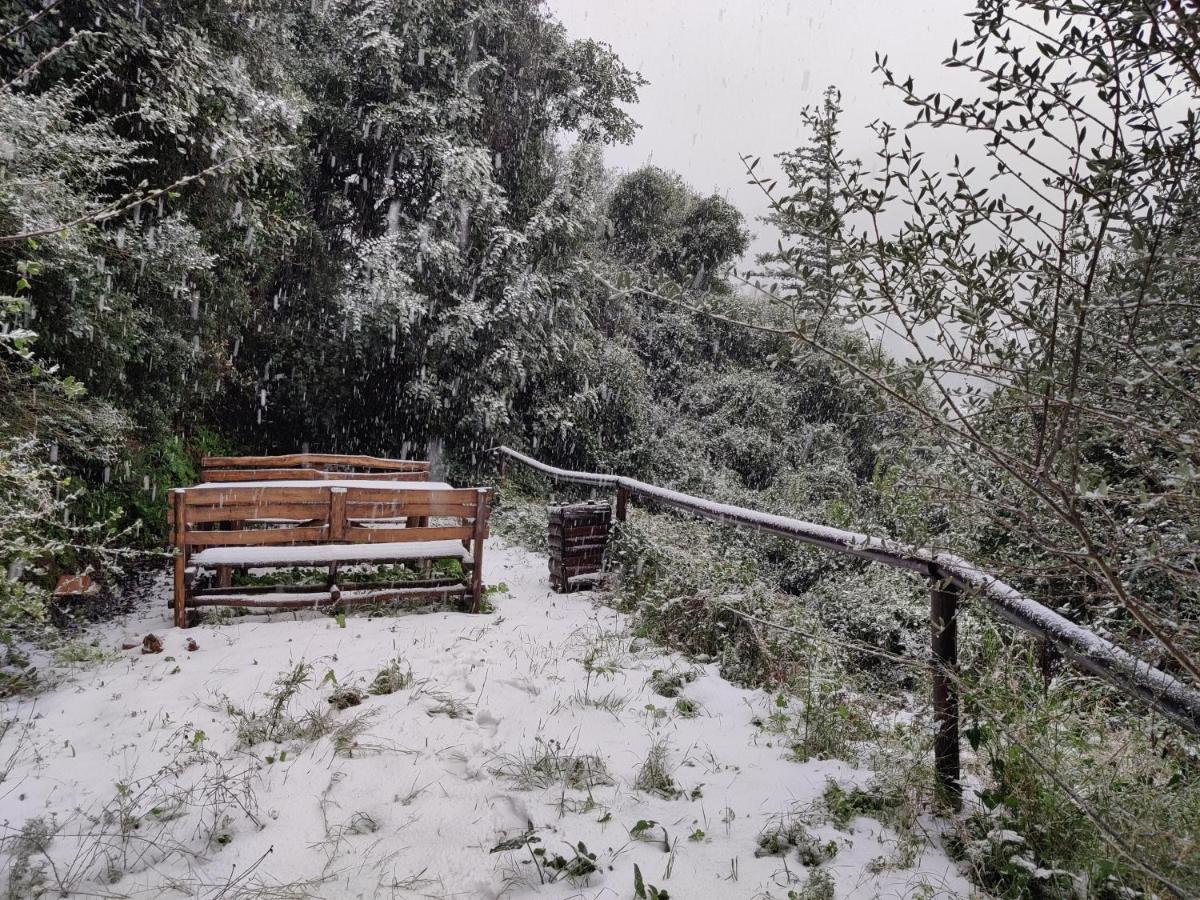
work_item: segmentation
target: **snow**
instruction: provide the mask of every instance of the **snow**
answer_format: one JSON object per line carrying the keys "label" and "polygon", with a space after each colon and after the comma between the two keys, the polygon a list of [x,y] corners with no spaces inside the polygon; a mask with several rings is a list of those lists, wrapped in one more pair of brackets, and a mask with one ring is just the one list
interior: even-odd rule
{"label": "snow", "polygon": [[255,489],[270,488],[322,488],[331,487],[388,490],[435,490],[452,489],[452,485],[444,482],[416,481],[368,480],[347,478],[343,479],[286,480],[222,482],[206,482],[188,488],[188,490],[209,489],[225,490],[247,488]]}
{"label": "snow", "polygon": [[472,561],[471,551],[455,540],[378,543],[374,544],[333,544],[282,546],[251,546],[211,547],[193,554],[189,561],[198,566],[255,566],[317,564],[347,561],[372,561],[456,558],[464,562]]}
{"label": "snow", "polygon": [[[635,863],[647,881],[679,898],[783,898],[802,887],[808,870],[795,857],[754,856],[761,830],[820,798],[828,779],[863,785],[871,774],[838,761],[794,762],[780,740],[750,723],[774,709],[771,696],[731,685],[710,665],[696,666],[630,635],[624,618],[582,594],[554,595],[545,581],[546,559],[491,540],[484,565],[487,583],[508,585],[489,616],[443,611],[338,621],[309,612],[244,617],[219,626],[174,630],[164,616],[168,587],[124,626],[98,625],[94,633],[110,648],[153,631],[164,639],[163,654],[128,652],[118,661],[75,671],[47,694],[7,702],[6,717],[17,721],[0,744],[0,761],[16,754],[12,772],[0,788],[0,818],[10,836],[33,818],[55,816],[62,833],[48,844],[57,872],[81,892],[124,897],[203,896],[630,898]],[[304,659],[315,673],[290,706],[297,718],[310,708],[326,709],[332,683],[365,686],[397,656],[416,678],[412,686],[330,715],[343,725],[364,712],[376,713],[344,755],[332,737],[242,747],[229,705],[266,712],[274,679]],[[969,895],[970,887],[939,846],[926,846],[909,869],[869,865],[896,852],[895,835],[876,822],[860,817],[850,833],[817,822],[807,827],[818,840],[836,842],[839,852],[823,866],[836,880],[838,898]],[[610,776],[586,788],[523,787],[503,771],[539,749],[600,758]],[[583,841],[599,868],[584,880],[541,884],[527,849],[491,850],[533,829],[549,857]],[[690,669],[699,675],[682,692],[702,710],[697,718],[683,718],[646,684],[654,669]],[[668,799],[634,788],[638,773],[654,743],[667,742],[669,770],[683,795]],[[629,832],[640,819],[659,823],[636,839]],[[0,870],[9,868],[15,841],[0,849]],[[611,710],[598,707],[600,698],[618,698]]]}

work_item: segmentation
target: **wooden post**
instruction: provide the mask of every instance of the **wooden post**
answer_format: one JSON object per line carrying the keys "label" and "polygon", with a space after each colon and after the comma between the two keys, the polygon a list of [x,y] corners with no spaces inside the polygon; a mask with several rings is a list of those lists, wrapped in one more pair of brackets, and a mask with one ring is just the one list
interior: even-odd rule
{"label": "wooden post", "polygon": [[488,497],[489,493],[487,489],[479,488],[477,492],[477,497],[472,542],[472,550],[473,564],[471,580],[471,606],[469,611],[474,614],[478,614],[481,610],[482,590],[482,576],[484,537],[487,532],[487,521],[489,512]]}
{"label": "wooden post", "polygon": [[622,487],[618,487],[616,495],[616,506],[615,515],[618,522],[625,522],[627,513],[627,504],[629,496],[629,489]]}
{"label": "wooden post", "polygon": [[329,541],[345,541],[347,525],[346,516],[346,488],[340,487],[330,488],[329,517]]}
{"label": "wooden post", "polygon": [[[329,522],[328,539],[332,542],[345,541],[347,529],[346,512],[346,488],[329,488]],[[336,562],[329,565],[327,571],[327,585],[330,591],[330,600],[336,604],[340,599],[340,593],[337,583],[339,567]]]}
{"label": "wooden post", "polygon": [[173,541],[175,546],[174,569],[174,623],[176,627],[187,628],[185,571],[186,567],[186,552],[185,535],[186,531],[185,512],[185,489],[175,489],[172,493],[172,505],[174,518]]}
{"label": "wooden post", "polygon": [[932,695],[936,733],[934,745],[935,768],[939,800],[954,810],[961,809],[962,792],[960,778],[959,712],[957,684],[957,611],[959,588],[947,581],[934,580],[931,586],[931,635]]}

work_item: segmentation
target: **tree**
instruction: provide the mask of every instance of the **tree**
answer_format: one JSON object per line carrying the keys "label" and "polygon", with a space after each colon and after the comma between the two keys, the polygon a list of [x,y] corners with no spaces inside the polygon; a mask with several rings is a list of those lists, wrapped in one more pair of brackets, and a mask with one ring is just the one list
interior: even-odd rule
{"label": "tree", "polygon": [[[1200,680],[1195,636],[1167,626],[1156,596],[1186,597],[1181,607],[1200,613],[1195,547],[1200,539],[1200,496],[1190,475],[1196,456],[1195,363],[1167,333],[1178,335],[1189,252],[1182,230],[1198,173],[1196,100],[1200,92],[1188,52],[1189,25],[1169,10],[1119,2],[1105,3],[1109,16],[1090,19],[1059,3],[998,4],[983,0],[972,17],[976,31],[946,64],[976,73],[988,91],[983,99],[919,93],[912,80],[898,80],[883,57],[878,69],[916,112],[916,124],[955,128],[978,137],[995,173],[985,181],[974,167],[958,164],[946,174],[931,170],[908,134],[880,124],[882,171],[845,174],[859,227],[836,236],[833,251],[841,266],[837,304],[844,321],[881,321],[906,343],[910,358],[891,366],[834,354],[845,367],[880,386],[941,436],[962,477],[961,512],[1010,538],[991,544],[995,564],[1020,567],[1040,558],[1030,584],[1055,587],[1059,606],[1064,583],[1073,583],[1074,602],[1101,619],[1120,608],[1178,669]],[[772,195],[772,206],[782,219],[792,209]],[[899,227],[886,228],[889,217],[903,217]]]}
{"label": "tree", "polygon": [[766,269],[761,275],[775,284],[774,291],[785,297],[790,305],[823,319],[833,310],[843,289],[839,272],[846,261],[839,255],[847,220],[853,214],[854,192],[846,187],[848,174],[862,165],[856,160],[846,160],[839,145],[841,108],[839,91],[832,85],[826,89],[820,107],[806,106],[801,112],[801,120],[810,133],[809,143],[777,154],[789,192],[775,198],[770,211],[762,220],[779,230],[780,239],[777,251],[764,254],[757,261]]}
{"label": "tree", "polygon": [[716,195],[701,197],[685,184],[680,175],[652,166],[645,166],[622,177],[614,188],[608,204],[612,249],[621,260],[640,271],[694,283],[697,288],[705,288],[710,275],[729,265],[745,251],[749,241],[741,213],[726,200]]}

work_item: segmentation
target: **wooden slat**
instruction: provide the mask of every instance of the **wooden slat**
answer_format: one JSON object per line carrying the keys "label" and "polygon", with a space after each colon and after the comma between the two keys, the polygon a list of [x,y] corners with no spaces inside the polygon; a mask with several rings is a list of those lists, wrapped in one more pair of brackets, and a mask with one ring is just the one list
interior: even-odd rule
{"label": "wooden slat", "polygon": [[291,470],[295,471],[315,471],[319,473],[320,477],[326,480],[335,479],[342,479],[358,481],[396,481],[411,482],[428,481],[429,471],[407,472],[346,472],[322,470]]}
{"label": "wooden slat", "polygon": [[[232,484],[228,487],[187,489],[185,502],[189,507],[206,506],[256,505],[266,503],[325,503],[324,492],[330,489],[317,480],[313,485],[244,487]],[[389,489],[365,487],[346,487],[348,503],[463,506],[473,503],[474,492],[470,489],[436,488]]]}
{"label": "wooden slat", "polygon": [[346,538],[349,543],[373,544],[378,543],[407,542],[470,539],[474,530],[468,526],[452,527],[376,528],[352,527],[346,528]]}
{"label": "wooden slat", "polygon": [[384,503],[464,505],[474,504],[475,489],[436,488],[420,489],[389,490],[385,488],[378,488],[353,486],[347,488],[347,503]]}
{"label": "wooden slat", "polygon": [[264,468],[256,469],[240,469],[202,468],[201,473],[201,479],[207,482],[233,482],[256,481],[289,480],[322,480],[326,474],[316,469],[293,468],[273,469]]}
{"label": "wooden slat", "polygon": [[188,531],[183,535],[187,545],[192,547],[274,545],[324,541],[328,539],[328,529],[325,525],[316,527],[293,527],[227,531]]}
{"label": "wooden slat", "polygon": [[470,505],[442,503],[431,504],[425,503],[418,504],[402,503],[365,503],[347,501],[347,515],[352,518],[402,518],[410,516],[419,517],[445,517],[473,519],[475,512],[474,504]]}
{"label": "wooden slat", "polygon": [[[287,559],[272,559],[265,553],[250,564],[254,568],[286,567],[291,568],[326,568],[333,562],[345,566],[362,564],[376,567],[392,563],[412,563],[424,560],[451,559],[460,561],[465,569],[469,569],[472,563],[463,561],[461,552],[457,547],[452,553],[434,554],[423,557],[400,556],[395,558],[363,555],[355,555],[355,550],[361,548],[364,555],[368,553],[368,545],[364,543],[331,544],[327,541],[297,546],[310,548],[314,551],[314,559],[296,559],[294,553],[290,553]],[[336,545],[343,552],[337,560],[331,561],[325,548]],[[216,569],[216,564],[206,564],[203,568]],[[287,549],[295,549],[295,545]]]}
{"label": "wooden slat", "polygon": [[239,505],[204,507],[190,507],[185,515],[188,524],[198,524],[228,521],[242,521],[260,519],[285,519],[301,521],[316,519],[325,520],[329,507],[323,502],[310,504],[294,503],[269,503],[258,505]]}
{"label": "wooden slat", "polygon": [[[192,596],[201,597],[215,597],[232,594],[313,593],[327,593],[329,588],[328,584],[276,585],[257,585],[234,587],[217,587],[194,591]],[[462,578],[433,578],[417,580],[343,583],[339,582],[339,587],[343,592],[364,590],[405,589],[463,586]]]}
{"label": "wooden slat", "polygon": [[349,606],[404,601],[443,602],[452,597],[464,597],[469,589],[460,584],[434,588],[414,588],[377,591],[368,596],[342,596],[335,600],[330,595],[327,588],[323,594],[315,594],[312,600],[273,600],[268,597],[235,597],[194,596],[186,601],[187,609],[208,606],[218,606],[288,610],[299,610],[337,606]]}
{"label": "wooden slat", "polygon": [[302,453],[270,456],[219,456],[203,457],[202,468],[282,468],[315,465],[343,465],[403,472],[418,472],[429,471],[428,461],[410,460],[400,460],[359,455],[324,454],[316,453]]}
{"label": "wooden slat", "polygon": [[327,488],[316,483],[312,486],[282,487],[271,486],[265,487],[241,487],[190,489],[186,491],[185,503],[188,507],[206,506],[257,505],[271,503],[327,503]]}

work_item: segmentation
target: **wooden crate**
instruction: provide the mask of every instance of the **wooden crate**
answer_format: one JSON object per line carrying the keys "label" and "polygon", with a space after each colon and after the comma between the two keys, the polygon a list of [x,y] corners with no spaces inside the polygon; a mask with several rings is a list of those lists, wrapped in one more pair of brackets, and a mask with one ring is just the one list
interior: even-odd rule
{"label": "wooden crate", "polygon": [[551,505],[547,507],[550,555],[549,566],[551,585],[556,592],[565,593],[589,587],[597,580],[596,576],[601,572],[611,522],[612,510],[608,503],[603,501],[589,501],[580,503]]}

